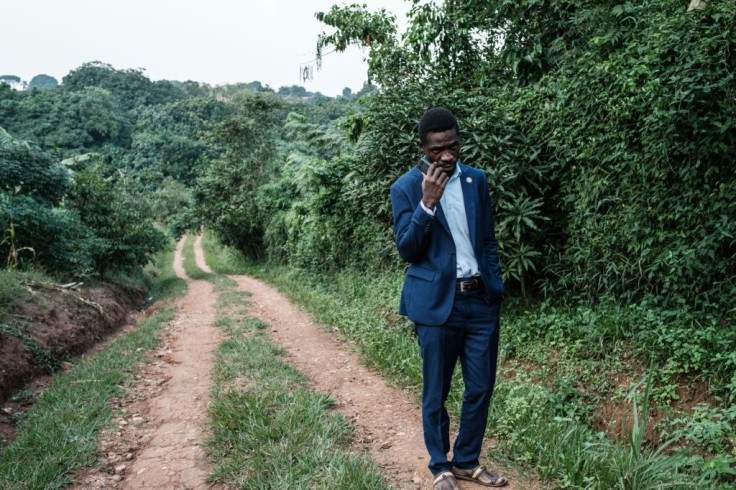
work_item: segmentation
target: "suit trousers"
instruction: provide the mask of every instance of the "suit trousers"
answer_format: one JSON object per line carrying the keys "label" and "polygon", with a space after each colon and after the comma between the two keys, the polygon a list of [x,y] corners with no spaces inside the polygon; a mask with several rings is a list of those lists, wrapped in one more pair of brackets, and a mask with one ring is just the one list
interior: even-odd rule
{"label": "suit trousers", "polygon": [[[436,475],[454,466],[464,469],[477,468],[487,422],[488,412],[495,383],[498,353],[500,304],[489,304],[484,297],[482,289],[466,292],[456,291],[452,311],[446,323],[440,326],[415,325],[423,361],[422,419],[425,443],[430,456],[429,469]],[[458,433],[454,441],[452,461],[448,461],[447,456],[450,449],[450,419],[445,405],[449,392],[454,369],[459,358],[462,371],[464,387]]]}

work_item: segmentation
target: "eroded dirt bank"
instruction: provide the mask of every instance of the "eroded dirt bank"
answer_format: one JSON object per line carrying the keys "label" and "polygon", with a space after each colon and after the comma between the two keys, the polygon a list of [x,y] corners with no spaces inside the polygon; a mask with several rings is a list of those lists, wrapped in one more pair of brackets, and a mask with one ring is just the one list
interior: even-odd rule
{"label": "eroded dirt bank", "polygon": [[25,298],[17,302],[0,327],[0,404],[14,392],[35,378],[45,373],[47,368],[54,368],[60,363],[59,359],[70,359],[85,352],[100,342],[105,337],[129,321],[129,313],[143,301],[145,293],[142,289],[124,288],[116,284],[100,282],[91,287],[80,286],[66,289],[56,284],[31,282],[26,285]]}

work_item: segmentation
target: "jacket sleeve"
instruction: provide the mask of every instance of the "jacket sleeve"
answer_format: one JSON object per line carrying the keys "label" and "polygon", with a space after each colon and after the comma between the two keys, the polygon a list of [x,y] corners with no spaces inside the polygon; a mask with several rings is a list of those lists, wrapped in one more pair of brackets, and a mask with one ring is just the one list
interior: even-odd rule
{"label": "jacket sleeve", "polygon": [[402,259],[410,263],[415,263],[421,259],[425,253],[429,240],[432,223],[435,218],[424,210],[419,204],[419,198],[412,199],[404,181],[395,183],[390,190],[394,224],[395,239],[398,251]]}

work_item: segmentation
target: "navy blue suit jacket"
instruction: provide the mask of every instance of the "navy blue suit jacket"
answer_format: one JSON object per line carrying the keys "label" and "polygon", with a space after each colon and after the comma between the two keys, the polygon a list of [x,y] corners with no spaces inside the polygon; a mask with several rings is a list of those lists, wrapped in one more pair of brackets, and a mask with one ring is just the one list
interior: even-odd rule
{"label": "navy blue suit jacket", "polygon": [[[448,223],[441,205],[437,204],[434,218],[420,206],[422,195],[422,172],[414,167],[398,179],[391,187],[390,191],[394,222],[395,239],[400,256],[409,263],[401,295],[399,313],[407,316],[413,322],[424,325],[437,326],[444,324],[450,315],[454,299],[456,286],[456,251]],[[505,291],[499,260],[491,202],[485,173],[458,162],[462,172],[460,177],[471,242],[486,290],[486,300],[491,303],[500,302]]]}

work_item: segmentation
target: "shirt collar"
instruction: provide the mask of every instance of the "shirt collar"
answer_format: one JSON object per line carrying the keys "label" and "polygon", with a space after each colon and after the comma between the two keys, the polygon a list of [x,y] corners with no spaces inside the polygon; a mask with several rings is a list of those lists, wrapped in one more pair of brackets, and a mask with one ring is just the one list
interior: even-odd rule
{"label": "shirt collar", "polygon": [[459,162],[460,161],[456,162],[456,167],[452,175],[451,175],[449,180],[451,181],[460,177],[462,171],[460,168]]}

